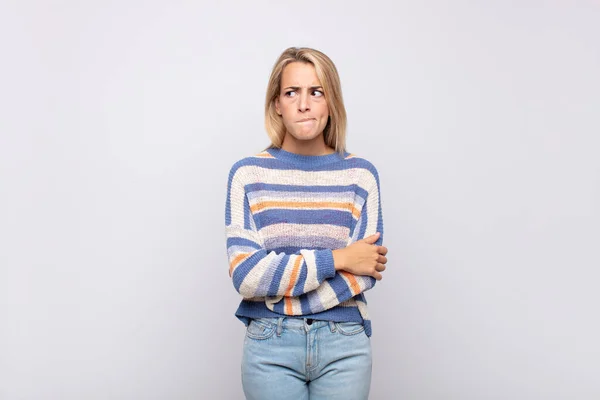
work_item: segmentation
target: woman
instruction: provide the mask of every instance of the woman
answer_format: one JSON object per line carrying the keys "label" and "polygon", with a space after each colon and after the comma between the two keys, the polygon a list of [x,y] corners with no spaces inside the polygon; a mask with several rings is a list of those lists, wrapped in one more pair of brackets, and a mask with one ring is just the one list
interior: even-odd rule
{"label": "woman", "polygon": [[346,114],[343,103],[339,77],[333,62],[324,54],[311,48],[289,48],[283,52],[274,66],[268,85],[266,101],[266,128],[272,144],[263,152],[234,163],[229,175],[226,205],[226,226],[230,276],[236,289],[244,297],[235,315],[247,325],[242,364],[242,384],[247,399],[368,399],[371,375],[371,327],[364,292],[372,288],[385,269],[387,249],[381,245],[383,227],[377,170],[369,161],[345,152]]}

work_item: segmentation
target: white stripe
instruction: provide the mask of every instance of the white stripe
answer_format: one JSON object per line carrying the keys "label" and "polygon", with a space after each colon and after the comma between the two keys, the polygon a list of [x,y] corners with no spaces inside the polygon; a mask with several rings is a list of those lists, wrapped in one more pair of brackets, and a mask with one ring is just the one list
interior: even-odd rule
{"label": "white stripe", "polygon": [[307,270],[307,276],[305,281],[305,285],[302,292],[306,292],[308,288],[315,288],[318,286],[317,271],[316,261],[315,256],[315,252],[311,250],[301,250],[300,253],[304,258],[306,264]]}
{"label": "white stripe", "polygon": [[292,311],[292,315],[300,315],[302,314],[301,303],[298,297],[293,297],[292,299],[291,297]]}
{"label": "white stripe", "polygon": [[358,307],[360,313],[363,319],[368,320],[370,319],[369,316],[367,305],[363,302],[359,300],[356,300],[356,303]]}
{"label": "white stripe", "polygon": [[338,226],[326,224],[301,224],[281,223],[279,224],[274,224],[263,227],[259,232],[265,241],[275,238],[292,234],[294,236],[313,236],[330,237],[335,239],[348,237],[350,229],[347,227]]}
{"label": "white stripe", "polygon": [[289,206],[278,205],[274,206],[269,206],[261,208],[260,210],[254,211],[254,215],[258,215],[260,213],[271,210],[299,210],[303,211],[320,210],[331,210],[344,212],[351,213],[351,211],[346,207],[327,206],[301,207]]}
{"label": "white stripe", "polygon": [[229,257],[232,258],[242,253],[250,253],[256,251],[257,251],[257,249],[253,247],[247,246],[230,246],[228,249]]}
{"label": "white stripe", "polygon": [[326,280],[317,288],[316,292],[323,308],[323,310],[317,310],[322,311],[329,308],[333,305],[337,303],[337,296],[335,292]]}
{"label": "white stripe", "polygon": [[[278,293],[284,294],[290,284],[290,280],[295,262],[301,256],[295,255],[291,255],[288,260],[288,262],[285,268],[282,276],[280,282]],[[297,279],[299,274],[298,274],[296,278]]]}
{"label": "white stripe", "polygon": [[248,176],[260,177],[260,182],[268,184],[299,185],[307,184],[309,186],[328,186],[332,185],[341,186],[351,185],[360,182],[367,188],[373,187],[375,183],[375,178],[370,171],[364,168],[353,168],[342,170],[309,171],[295,170],[271,169],[253,165],[247,165],[239,168],[236,174],[242,173]]}
{"label": "white stripe", "polygon": [[283,296],[268,296],[270,297],[265,297],[265,304],[269,310],[274,311],[274,305],[283,299]]}
{"label": "white stripe", "polygon": [[270,252],[267,256],[260,260],[258,264],[253,267],[244,278],[240,286],[239,291],[241,293],[247,293],[252,292],[252,296],[256,296],[255,292],[260,286],[261,279],[263,278],[264,274],[272,270],[269,267],[271,263],[276,263],[283,258],[282,254],[278,255],[274,252]]}
{"label": "white stripe", "polygon": [[258,244],[260,246],[264,247],[264,243],[261,237],[256,232],[251,230],[247,230],[242,227],[236,226],[232,224],[232,225],[226,228],[226,234],[227,238],[241,238],[246,239]]}
{"label": "white stripe", "polygon": [[231,182],[230,193],[231,225],[242,227],[244,226],[244,203],[245,199],[244,182],[246,179],[245,169],[239,168],[236,172]]}
{"label": "white stripe", "polygon": [[341,201],[344,199],[350,199],[354,200],[355,195],[355,191],[335,192],[318,192],[304,191],[300,192],[296,191],[287,191],[284,189],[278,191],[272,190],[264,190],[252,191],[247,194],[250,200],[250,204],[254,204],[259,199],[271,199],[279,201],[281,200],[288,201],[305,201],[308,199],[312,199],[309,201]]}
{"label": "white stripe", "polygon": [[353,298],[352,298],[348,300],[339,304],[339,306],[346,307],[357,307],[357,303],[355,299]]}
{"label": "white stripe", "polygon": [[368,196],[367,201],[366,209],[367,217],[367,224],[366,228],[365,237],[376,233],[379,214],[379,194],[376,185],[375,190],[371,190]]}
{"label": "white stripe", "polygon": [[244,298],[244,300],[255,302],[265,302],[265,297],[255,297],[251,298]]}
{"label": "white stripe", "polygon": [[304,196],[279,196],[257,196],[252,198],[249,202],[251,206],[254,206],[261,203],[270,201],[277,202],[284,202],[282,203],[291,202],[298,203],[321,202],[336,203],[342,205],[354,204],[354,197],[353,193],[344,198],[328,196],[327,197],[311,196],[306,195]]}

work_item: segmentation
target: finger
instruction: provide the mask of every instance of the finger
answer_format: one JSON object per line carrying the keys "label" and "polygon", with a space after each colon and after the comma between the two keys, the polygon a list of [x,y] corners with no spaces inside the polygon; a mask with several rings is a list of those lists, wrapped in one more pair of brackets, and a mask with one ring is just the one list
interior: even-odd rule
{"label": "finger", "polygon": [[378,246],[377,252],[382,255],[385,256],[388,252],[388,251],[387,247],[383,246]]}
{"label": "finger", "polygon": [[383,256],[384,255],[379,255],[378,259],[377,261],[382,264],[386,264],[387,262],[387,257]]}
{"label": "finger", "polygon": [[373,275],[373,279],[374,278],[379,281],[382,279],[382,274],[381,274],[377,272],[376,271]]}
{"label": "finger", "polygon": [[376,267],[376,271],[381,272],[385,270],[386,268],[386,266],[384,264],[378,263]]}
{"label": "finger", "polygon": [[374,244],[378,239],[380,235],[380,233],[378,232],[374,234],[367,237],[363,239],[363,241],[370,244]]}

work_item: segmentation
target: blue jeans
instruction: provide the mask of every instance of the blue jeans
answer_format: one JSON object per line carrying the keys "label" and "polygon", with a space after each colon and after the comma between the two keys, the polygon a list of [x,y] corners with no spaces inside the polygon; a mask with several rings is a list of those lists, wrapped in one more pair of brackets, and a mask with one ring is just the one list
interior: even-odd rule
{"label": "blue jeans", "polygon": [[244,344],[241,370],[244,393],[248,400],[321,400],[361,400],[368,399],[371,377],[372,363],[370,338],[365,334],[362,324],[351,322],[335,322],[314,320],[310,325],[305,318],[263,318],[253,319],[247,328]]}

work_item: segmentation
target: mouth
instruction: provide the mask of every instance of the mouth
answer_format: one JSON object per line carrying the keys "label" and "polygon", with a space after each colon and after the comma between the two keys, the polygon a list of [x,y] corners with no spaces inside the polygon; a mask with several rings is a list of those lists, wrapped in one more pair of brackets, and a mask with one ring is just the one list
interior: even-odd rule
{"label": "mouth", "polygon": [[300,123],[309,121],[313,121],[317,119],[314,118],[307,118],[299,120],[296,122]]}

